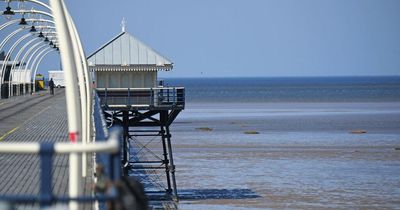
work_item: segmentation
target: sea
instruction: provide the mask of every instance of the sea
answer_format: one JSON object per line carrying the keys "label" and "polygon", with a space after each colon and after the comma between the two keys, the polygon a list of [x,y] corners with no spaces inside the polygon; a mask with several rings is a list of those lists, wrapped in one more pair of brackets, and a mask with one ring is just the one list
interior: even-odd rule
{"label": "sea", "polygon": [[164,79],[166,86],[184,86],[186,90],[186,99],[187,103],[195,103],[210,102],[214,103],[223,102],[237,102],[242,103],[267,102],[381,102],[400,101],[400,76],[373,77],[286,77],[270,78],[266,77],[248,78],[186,78]]}
{"label": "sea", "polygon": [[[163,81],[167,86],[185,86],[186,106],[171,126],[173,152],[176,169],[176,179],[180,200],[178,209],[228,209],[232,210],[253,209],[400,209],[400,76],[391,77],[330,77],[256,78],[168,78]],[[141,143],[145,145],[153,140],[149,139]]]}

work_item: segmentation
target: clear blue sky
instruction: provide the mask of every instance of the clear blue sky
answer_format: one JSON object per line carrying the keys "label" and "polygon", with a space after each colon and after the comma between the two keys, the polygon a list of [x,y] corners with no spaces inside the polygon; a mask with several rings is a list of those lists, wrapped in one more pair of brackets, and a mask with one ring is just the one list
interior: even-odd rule
{"label": "clear blue sky", "polygon": [[175,62],[174,70],[161,76],[168,77],[221,77],[244,76],[328,76],[365,75],[400,75],[400,0],[394,0],[194,0],[65,0],[76,23],[88,55],[121,31],[120,23],[124,16],[127,20],[127,31]]}

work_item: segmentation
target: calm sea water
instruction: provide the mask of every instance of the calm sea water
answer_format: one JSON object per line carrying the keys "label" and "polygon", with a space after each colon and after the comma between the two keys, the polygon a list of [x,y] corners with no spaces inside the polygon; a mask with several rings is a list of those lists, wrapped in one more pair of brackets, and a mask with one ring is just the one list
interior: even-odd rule
{"label": "calm sea water", "polygon": [[175,86],[184,86],[186,89],[186,99],[188,103],[205,102],[283,102],[396,102],[400,101],[400,77],[299,77],[295,78],[191,78],[165,79],[166,85]]}
{"label": "calm sea water", "polygon": [[[172,86],[185,86],[188,105],[171,126],[173,136],[174,158],[177,170],[177,183],[180,200],[179,209],[230,209],[234,210],[257,209],[400,209],[400,150],[396,149],[400,144],[400,77],[341,77],[315,78],[241,78],[165,79],[166,84]],[[364,134],[353,134],[352,130],[364,130]],[[254,131],[258,134],[248,134],[247,131]],[[206,132],[200,128],[209,128]],[[150,140],[141,142],[147,144]]]}

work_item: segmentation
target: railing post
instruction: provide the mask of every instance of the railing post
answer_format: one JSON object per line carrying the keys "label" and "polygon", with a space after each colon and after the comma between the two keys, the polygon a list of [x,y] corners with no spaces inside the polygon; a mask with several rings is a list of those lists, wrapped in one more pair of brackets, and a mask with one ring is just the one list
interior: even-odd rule
{"label": "railing post", "polygon": [[186,96],[186,91],[184,88],[182,92],[183,92],[182,96],[183,95],[182,101],[183,103],[184,108],[185,106],[186,97],[185,94]]}
{"label": "railing post", "polygon": [[107,88],[105,88],[105,100],[104,98],[105,102],[106,103],[104,103],[107,108]]}
{"label": "railing post", "polygon": [[167,88],[167,102],[170,102],[170,88]]}
{"label": "railing post", "polygon": [[176,97],[177,99],[176,94],[176,89],[177,88],[173,87],[173,103],[175,106],[177,102]]}
{"label": "railing post", "polygon": [[50,143],[42,143],[40,146],[40,162],[41,166],[40,181],[40,196],[39,200],[41,208],[46,207],[51,205],[53,200],[52,187],[52,175],[51,177],[52,169],[52,157],[54,153],[54,144]]}
{"label": "railing post", "polygon": [[[129,153],[127,145],[129,142],[129,111],[123,111],[123,141],[122,145],[123,149],[123,162],[124,166],[127,165],[127,164],[129,160],[128,153]],[[124,169],[124,175],[126,176],[128,173],[127,169],[125,167]]]}
{"label": "railing post", "polygon": [[127,105],[130,106],[131,106],[130,97],[130,89],[128,86],[128,98]]}
{"label": "railing post", "polygon": [[153,106],[154,106],[154,92],[153,88],[150,88],[150,105]]}

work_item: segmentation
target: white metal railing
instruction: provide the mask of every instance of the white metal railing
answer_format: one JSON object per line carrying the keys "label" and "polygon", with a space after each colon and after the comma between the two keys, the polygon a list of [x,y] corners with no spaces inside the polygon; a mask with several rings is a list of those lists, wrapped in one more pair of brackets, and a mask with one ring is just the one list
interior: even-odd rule
{"label": "white metal railing", "polygon": [[155,87],[153,88],[98,88],[96,89],[102,104],[110,108],[125,107],[147,108],[151,107],[156,108],[161,108],[168,109],[172,107],[184,109],[185,103],[185,87]]}
{"label": "white metal railing", "polygon": [[[48,207],[54,203],[61,202],[69,202],[71,205],[71,201],[78,207],[79,201],[84,202],[109,199],[116,199],[112,197],[105,198],[75,194],[68,197],[58,197],[53,194],[52,189],[52,164],[54,154],[69,154],[69,161],[78,154],[91,153],[106,153],[110,154],[111,158],[107,158],[114,163],[103,166],[107,167],[111,174],[107,174],[112,178],[116,178],[120,176],[120,153],[120,149],[119,140],[122,130],[118,128],[115,128],[109,132],[109,136],[107,140],[87,144],[81,143],[77,143],[73,144],[69,143],[0,143],[0,154],[37,154],[40,158],[40,193],[37,195],[0,195],[0,200],[11,201],[18,203],[35,203],[39,202],[41,208]],[[82,175],[76,172],[74,173],[69,173],[76,176],[69,176],[69,188],[79,188],[79,186],[75,186],[76,183],[70,180],[79,180]],[[80,168],[69,167],[69,170],[77,170]],[[71,209],[79,209],[77,208],[70,208]]]}
{"label": "white metal railing", "polygon": [[[116,138],[110,138],[110,140],[101,142],[91,143],[86,144],[80,143],[73,144],[69,143],[54,143],[54,150],[55,154],[83,153],[100,152],[116,153],[119,150],[118,141]],[[7,154],[5,153],[22,154],[39,154],[41,146],[41,143],[0,143],[0,153]]]}

